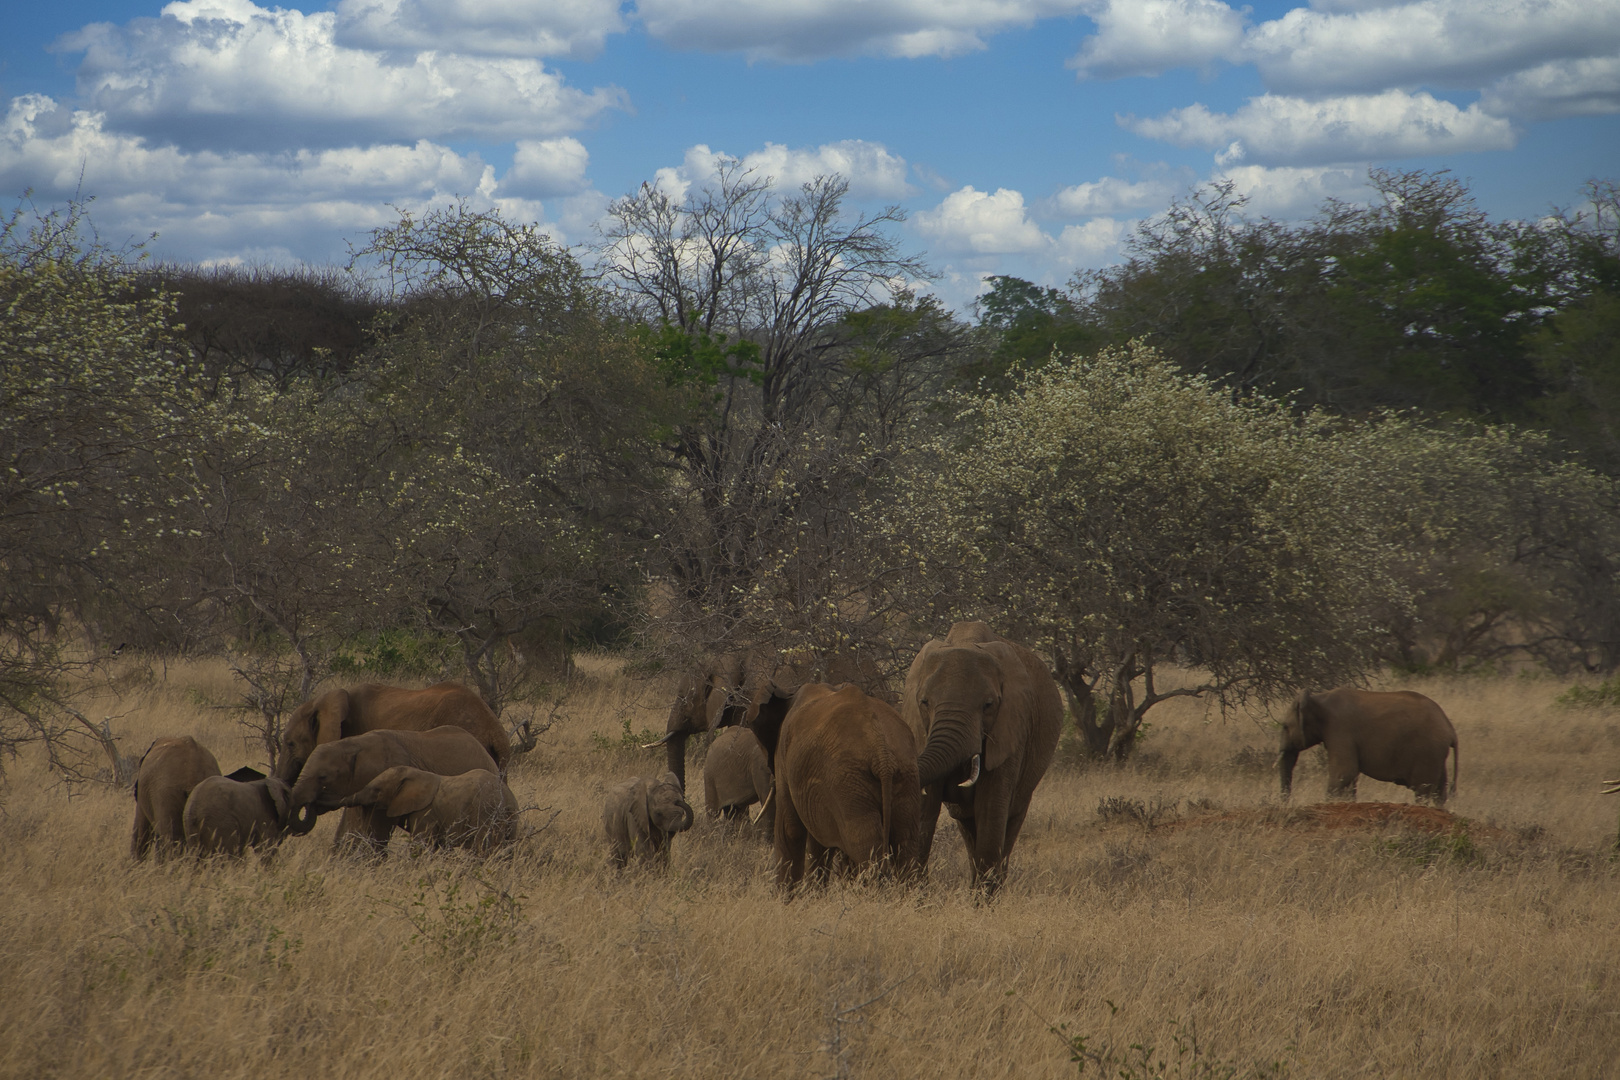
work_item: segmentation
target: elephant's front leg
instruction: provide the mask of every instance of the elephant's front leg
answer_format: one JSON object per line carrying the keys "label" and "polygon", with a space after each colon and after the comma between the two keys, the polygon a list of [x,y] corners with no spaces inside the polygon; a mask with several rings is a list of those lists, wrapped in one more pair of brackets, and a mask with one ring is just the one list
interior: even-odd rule
{"label": "elephant's front leg", "polygon": [[925,871],[927,865],[939,817],[943,803],[943,786],[939,783],[923,789],[918,844],[918,867]]}
{"label": "elephant's front leg", "polygon": [[993,897],[1005,877],[1007,858],[1011,792],[1005,789],[1007,785],[993,781],[988,785],[983,785],[975,798],[974,814],[977,830],[975,841],[970,850],[974,868],[974,884]]}
{"label": "elephant's front leg", "polygon": [[343,810],[333,848],[338,851],[349,851],[381,858],[386,855],[386,848],[393,829],[393,820],[376,808],[348,807]]}

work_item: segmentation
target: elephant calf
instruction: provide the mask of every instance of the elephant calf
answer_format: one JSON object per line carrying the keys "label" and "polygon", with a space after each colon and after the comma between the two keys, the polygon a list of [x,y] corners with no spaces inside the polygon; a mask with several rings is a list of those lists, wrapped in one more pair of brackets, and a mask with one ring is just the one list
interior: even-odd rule
{"label": "elephant calf", "polygon": [[710,747],[704,763],[703,773],[706,811],[709,816],[739,816],[755,803],[763,804],[758,823],[769,833],[774,833],[774,807],[770,799],[773,779],[765,748],[751,730],[741,727],[730,727],[722,730]]}
{"label": "elephant calf", "polygon": [[199,783],[185,803],[184,828],[187,848],[200,855],[223,854],[240,858],[251,845],[267,860],[283,837],[290,790],[286,782],[244,767],[227,776],[212,776]]}
{"label": "elephant calf", "polygon": [[188,798],[196,787],[207,778],[220,776],[220,770],[215,756],[190,736],[157,740],[148,749],[139,763],[134,787],[135,811],[131,844],[132,858],[143,859],[156,845],[156,855],[160,859],[184,843],[184,813]]}
{"label": "elephant calf", "polygon": [[1293,772],[1300,752],[1323,743],[1328,751],[1328,798],[1355,801],[1359,775],[1411,788],[1419,800],[1443,806],[1447,799],[1446,759],[1452,758],[1451,787],[1455,788],[1459,755],[1457,732],[1440,706],[1427,696],[1410,691],[1374,692],[1345,687],[1319,694],[1301,693],[1282,723],[1279,765],[1282,798],[1290,797]]}
{"label": "elephant calf", "polygon": [[488,854],[515,841],[518,809],[515,797],[498,775],[484,770],[473,770],[449,777],[409,767],[398,766],[386,769],[356,794],[339,800],[339,806],[378,809],[396,824],[404,826],[413,839],[436,848],[450,846],[465,848],[479,854]]}
{"label": "elephant calf", "polygon": [[611,860],[616,867],[623,868],[632,855],[644,864],[668,866],[672,837],[693,825],[693,810],[685,799],[678,779],[673,772],[666,772],[660,779],[640,778],[626,781],[610,789],[603,811],[602,822],[610,844]]}
{"label": "elephant calf", "polygon": [[790,888],[805,877],[807,853],[810,874],[821,878],[829,868],[832,850],[841,851],[854,871],[881,866],[907,876],[919,871],[922,806],[916,738],[899,713],[885,702],[862,693],[856,686],[813,683],[801,687],[783,724],[777,753],[775,842],[779,884]]}

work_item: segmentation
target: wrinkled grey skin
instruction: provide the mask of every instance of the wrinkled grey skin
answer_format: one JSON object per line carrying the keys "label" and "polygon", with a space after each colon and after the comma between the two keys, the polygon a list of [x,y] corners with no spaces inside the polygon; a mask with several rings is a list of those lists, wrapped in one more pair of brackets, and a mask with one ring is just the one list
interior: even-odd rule
{"label": "wrinkled grey skin", "polygon": [[[958,823],[972,865],[974,885],[993,895],[1005,878],[1008,860],[1025,818],[1032,795],[1053,759],[1061,729],[1062,703],[1058,689],[1044,663],[1027,648],[999,637],[983,622],[955,623],[946,638],[926,643],[908,671],[901,712],[922,747],[917,762],[923,790],[921,861],[926,865],[941,804]],[[973,779],[975,760],[980,773]]]}
{"label": "wrinkled grey skin", "polygon": [[[474,769],[497,774],[497,764],[477,739],[461,728],[444,726],[425,732],[403,731],[375,731],[315,747],[291,790],[288,809],[289,830],[300,836],[312,830],[318,814],[344,808],[342,800],[354,795],[383,772],[396,766],[406,766],[445,776],[455,776]],[[394,827],[394,820],[377,807],[352,810],[360,819],[357,825],[350,825],[349,810],[340,822],[335,845],[339,849],[352,845],[382,855]]]}
{"label": "wrinkled grey skin", "polygon": [[667,772],[657,779],[641,778],[626,781],[609,790],[603,811],[602,823],[610,845],[610,857],[614,866],[623,868],[632,857],[644,865],[661,868],[668,867],[672,837],[693,825],[693,811],[685,799],[675,774]]}
{"label": "wrinkled grey skin", "polygon": [[190,736],[156,740],[148,749],[139,763],[133,792],[136,805],[131,840],[131,856],[138,860],[153,852],[159,861],[181,848],[185,843],[184,814],[187,798],[204,779],[221,775],[215,756]]}
{"label": "wrinkled grey skin", "polygon": [[339,800],[340,805],[379,810],[408,831],[413,840],[435,848],[460,847],[484,856],[515,841],[518,811],[516,798],[498,775],[478,769],[455,776],[443,776],[408,767],[394,767],[384,771],[353,796]]}
{"label": "wrinkled grey skin", "polygon": [[229,776],[210,777],[199,783],[188,798],[184,813],[185,838],[188,850],[204,856],[220,854],[240,858],[250,846],[257,850],[267,862],[283,836],[290,788],[283,781],[248,770],[239,770]]}
{"label": "wrinkled grey skin", "polygon": [[1459,749],[1456,731],[1439,704],[1415,691],[1375,692],[1344,687],[1320,694],[1301,693],[1282,723],[1279,764],[1282,798],[1290,798],[1293,772],[1300,752],[1322,743],[1328,748],[1328,799],[1355,801],[1359,775],[1412,788],[1417,800],[1443,806],[1447,799],[1446,758],[1452,754],[1452,788],[1456,781]]}
{"label": "wrinkled grey skin", "polygon": [[768,836],[774,834],[775,805],[769,798],[773,784],[773,776],[764,747],[749,728],[731,727],[722,730],[710,747],[704,763],[705,810],[710,817],[741,817],[747,813],[747,808],[757,803],[765,804],[757,822]]}

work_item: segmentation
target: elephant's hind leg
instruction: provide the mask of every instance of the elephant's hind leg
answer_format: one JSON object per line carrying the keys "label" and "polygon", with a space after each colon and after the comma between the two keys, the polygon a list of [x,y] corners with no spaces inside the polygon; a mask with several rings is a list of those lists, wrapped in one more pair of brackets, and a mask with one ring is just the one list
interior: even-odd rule
{"label": "elephant's hind leg", "polygon": [[150,853],[153,842],[153,832],[151,823],[143,811],[137,808],[134,819],[131,842],[131,854],[134,859],[139,860],[143,859]]}
{"label": "elephant's hind leg", "polygon": [[777,872],[778,885],[789,891],[804,878],[808,833],[789,797],[780,800],[775,823],[776,851],[778,863]]}

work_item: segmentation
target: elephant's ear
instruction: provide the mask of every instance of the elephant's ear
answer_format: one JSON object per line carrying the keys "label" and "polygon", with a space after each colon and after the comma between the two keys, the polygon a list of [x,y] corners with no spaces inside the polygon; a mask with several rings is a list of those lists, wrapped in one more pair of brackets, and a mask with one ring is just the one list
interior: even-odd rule
{"label": "elephant's ear", "polygon": [[1022,751],[1031,737],[1037,712],[1041,708],[1032,671],[1017,647],[1005,641],[991,641],[976,646],[995,656],[1002,675],[1002,701],[996,717],[984,730],[985,747],[984,768],[994,770],[1005,764],[1015,751]]}
{"label": "elephant's ear", "polygon": [[431,805],[439,787],[440,778],[434,774],[417,771],[405,775],[399,780],[385,809],[387,816],[397,818],[425,810]]}
{"label": "elephant's ear", "polygon": [[923,747],[927,743],[928,726],[923,716],[919,701],[921,687],[931,655],[943,646],[936,638],[926,643],[915,658],[907,673],[902,702],[902,718],[914,735],[918,748]]}
{"label": "elephant's ear", "polygon": [[287,820],[290,793],[290,788],[284,781],[273,778],[263,778],[262,782],[275,810],[278,822]]}
{"label": "elephant's ear", "polygon": [[317,704],[315,715],[316,741],[317,745],[336,741],[343,737],[343,727],[348,718],[351,704],[349,693],[345,690],[340,689],[332,691],[323,697]]}

